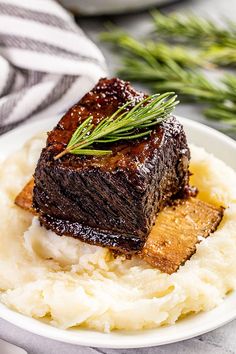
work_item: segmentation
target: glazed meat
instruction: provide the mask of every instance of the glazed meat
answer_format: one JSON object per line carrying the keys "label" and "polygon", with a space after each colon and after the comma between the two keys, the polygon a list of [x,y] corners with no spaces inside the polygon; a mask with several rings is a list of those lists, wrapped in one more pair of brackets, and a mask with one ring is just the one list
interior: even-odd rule
{"label": "glazed meat", "polygon": [[65,114],[54,129],[49,133],[46,146],[42,152],[35,171],[35,185],[33,195],[33,204],[38,213],[41,224],[61,235],[73,236],[89,243],[104,246],[123,252],[136,252],[142,248],[155,221],[156,215],[170,201],[185,194],[189,179],[188,167],[190,155],[182,125],[173,117],[158,125],[148,137],[111,144],[112,154],[98,157],[68,154],[57,160],[53,158],[64,149],[76,129],[88,116],[92,115],[94,125],[98,124],[101,120],[110,115],[125,103],[132,100],[134,105],[144,98],[144,94],[136,91],[126,82],[115,79],[101,79],[96,86]]}
{"label": "glazed meat", "polygon": [[[154,225],[149,234],[144,246],[141,251],[136,254],[154,267],[165,273],[171,274],[177,271],[179,267],[195,253],[197,244],[216,230],[222,219],[224,211],[224,208],[212,205],[196,198],[183,199],[175,200],[172,205],[168,205],[158,214]],[[15,200],[16,205],[35,214],[35,211],[32,206],[32,199],[34,182],[32,178],[17,196]]]}

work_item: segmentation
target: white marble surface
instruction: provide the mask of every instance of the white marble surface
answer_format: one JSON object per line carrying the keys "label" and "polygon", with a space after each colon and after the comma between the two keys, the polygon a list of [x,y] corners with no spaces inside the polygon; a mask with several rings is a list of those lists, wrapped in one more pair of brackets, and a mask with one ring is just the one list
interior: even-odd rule
{"label": "white marble surface", "polygon": [[[25,349],[30,354],[97,354],[101,353],[108,354],[167,354],[171,353],[180,354],[225,354],[236,353],[236,320],[216,330],[201,336],[185,341],[160,347],[141,349],[120,350],[85,348],[72,345],[68,345],[43,338],[22,330],[14,326],[3,320],[0,320],[0,337]],[[167,7],[165,11],[175,10],[180,11],[185,11],[190,10],[198,14],[208,15],[218,19],[225,15],[232,18],[236,21],[236,0],[188,0]],[[139,14],[116,16],[111,19],[117,23],[125,27],[132,32],[145,33],[150,29],[150,22],[148,12],[144,12]],[[103,22],[109,19],[100,18],[102,19],[87,19],[79,20],[81,25],[94,41],[98,42],[97,36],[99,31],[103,29]],[[201,114],[201,108],[189,105],[180,105],[177,110],[177,114],[191,118],[200,121],[206,121]],[[111,54],[104,45],[99,44],[103,51],[107,59],[110,71],[112,76],[118,64],[118,58]]]}

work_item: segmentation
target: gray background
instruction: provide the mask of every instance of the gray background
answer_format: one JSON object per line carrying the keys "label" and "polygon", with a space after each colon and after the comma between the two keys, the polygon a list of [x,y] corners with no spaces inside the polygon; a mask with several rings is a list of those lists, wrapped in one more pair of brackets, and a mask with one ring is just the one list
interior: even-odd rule
{"label": "gray background", "polygon": [[[85,348],[77,346],[64,344],[43,338],[22,330],[14,326],[3,320],[0,320],[0,337],[25,349],[30,354],[73,354],[77,353],[94,354],[98,353],[111,354],[165,354],[169,353],[184,354],[195,353],[213,354],[236,353],[236,321],[233,322],[207,334],[185,341],[160,347],[142,349],[118,350],[105,349]],[[98,42],[98,33],[104,29],[103,25],[105,21],[112,20],[117,24],[122,26],[134,34],[145,34],[150,30],[151,26],[150,18],[148,12],[143,12],[138,14],[115,16],[95,19],[95,18],[78,19],[79,24],[84,30],[99,46],[102,50],[107,60],[111,75],[114,75],[115,69],[119,63],[119,58],[110,53],[105,45]],[[174,10],[183,12],[189,10],[200,15],[209,16],[213,17],[217,21],[225,15],[232,18],[236,21],[236,0],[189,0],[175,3],[161,9],[166,12]],[[182,104],[177,109],[177,114],[196,120],[210,124],[210,122],[205,120],[201,113],[201,107],[191,106],[193,105]]]}

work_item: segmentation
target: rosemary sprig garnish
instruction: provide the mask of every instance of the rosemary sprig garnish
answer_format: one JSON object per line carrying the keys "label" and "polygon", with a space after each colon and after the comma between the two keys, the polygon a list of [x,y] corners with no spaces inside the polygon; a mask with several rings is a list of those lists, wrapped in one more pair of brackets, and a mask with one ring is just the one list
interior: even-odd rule
{"label": "rosemary sprig garnish", "polygon": [[167,119],[177,104],[176,97],[173,92],[167,92],[161,95],[155,94],[144,99],[133,106],[134,107],[127,112],[127,107],[135,103],[132,101],[128,102],[122,106],[111,115],[102,120],[95,128],[93,122],[93,117],[89,116],[82,124],[80,124],[72,136],[66,148],[53,158],[56,160],[69,153],[79,155],[92,155],[97,156],[109,154],[113,151],[110,150],[96,149],[93,144],[106,143],[111,143],[120,140],[129,140],[143,137],[150,134],[152,130],[152,127]]}

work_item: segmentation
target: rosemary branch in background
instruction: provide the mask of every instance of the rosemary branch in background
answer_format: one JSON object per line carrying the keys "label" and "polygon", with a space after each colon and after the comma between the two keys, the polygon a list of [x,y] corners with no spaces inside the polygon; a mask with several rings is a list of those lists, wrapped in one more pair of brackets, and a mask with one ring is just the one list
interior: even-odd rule
{"label": "rosemary branch in background", "polygon": [[177,14],[165,15],[157,11],[153,11],[152,14],[154,21],[155,30],[158,39],[161,36],[172,41],[177,42],[184,43],[192,46],[194,44],[198,47],[202,46],[205,49],[201,52],[205,59],[221,66],[228,66],[232,65],[235,66],[236,62],[236,25],[231,21],[225,20],[224,26],[220,26],[208,19],[193,15],[185,15]]}
{"label": "rosemary branch in background", "polygon": [[[148,38],[140,40],[134,38],[125,32],[114,27],[109,27],[109,31],[105,32],[101,34],[101,40],[111,43],[116,52],[118,47],[122,58],[122,64],[118,74],[122,78],[144,84],[153,92],[164,92],[172,89],[184,99],[193,102],[203,102],[205,105],[204,113],[206,117],[223,122],[228,124],[230,129],[236,129],[236,75],[223,72],[218,82],[212,81],[201,69],[214,69],[216,62],[219,66],[233,63],[233,58],[236,53],[236,49],[233,45],[236,40],[236,25],[228,24],[227,30],[218,27],[208,20],[200,19],[198,24],[198,17],[189,16],[165,15],[155,12],[153,16],[155,19],[156,41],[152,40]],[[223,48],[233,52],[228,56],[220,57],[216,60],[216,47],[219,43]],[[211,45],[206,48],[198,43],[204,36],[203,43],[206,37],[212,38]],[[188,41],[192,39],[198,32],[198,40],[193,40],[195,47],[190,47]],[[223,39],[226,39],[226,45],[231,45],[231,48],[224,48]],[[169,43],[164,37],[171,37]],[[214,37],[218,37],[218,41],[214,42]],[[180,45],[180,36],[182,40]],[[161,38],[161,42],[157,41]]]}
{"label": "rosemary branch in background", "polygon": [[141,58],[146,61],[151,65],[156,65],[156,61],[161,62],[165,62],[170,58],[177,63],[182,66],[193,67],[197,67],[208,68],[213,66],[204,57],[200,51],[194,49],[190,49],[180,45],[171,45],[162,41],[158,42],[148,39],[141,42],[137,40],[122,30],[113,25],[109,24],[107,27],[108,31],[101,33],[100,37],[102,41],[110,43],[114,45],[114,48],[119,47],[123,52],[123,54],[131,56],[135,55]]}
{"label": "rosemary branch in background", "polygon": [[192,44],[193,41],[200,45],[209,47],[212,43],[213,45],[217,44],[234,48],[236,47],[236,27],[234,23],[230,21],[225,20],[224,26],[220,26],[214,22],[212,20],[190,14],[189,15],[175,14],[171,14],[165,15],[157,11],[153,11],[152,14],[154,21],[155,30],[158,35],[162,35],[170,38],[174,36],[175,41],[187,42]]}
{"label": "rosemary branch in background", "polygon": [[225,75],[219,84],[212,83],[203,73],[183,69],[177,63],[170,59],[164,64],[156,64],[156,67],[151,67],[149,64],[137,59],[126,58],[123,63],[123,68],[119,71],[119,75],[125,79],[142,83],[147,85],[151,91],[160,92],[172,89],[180,95],[192,102],[202,102],[208,104],[208,107],[204,109],[204,113],[207,118],[218,120],[224,123],[229,124],[232,128],[236,127],[236,84],[234,75]]}
{"label": "rosemary branch in background", "polygon": [[95,128],[93,123],[93,117],[89,116],[82,124],[80,124],[72,136],[65,150],[64,150],[53,158],[56,160],[68,153],[79,155],[90,155],[99,156],[109,154],[113,151],[110,150],[96,149],[93,144],[106,143],[111,143],[120,140],[127,140],[139,138],[150,134],[154,126],[160,123],[169,117],[174,108],[178,103],[173,92],[167,92],[161,95],[155,94],[142,100],[127,111],[127,107],[133,105],[135,101],[128,102],[121,107],[110,116],[102,120]]}

